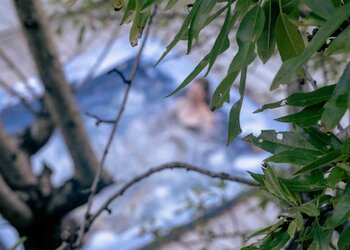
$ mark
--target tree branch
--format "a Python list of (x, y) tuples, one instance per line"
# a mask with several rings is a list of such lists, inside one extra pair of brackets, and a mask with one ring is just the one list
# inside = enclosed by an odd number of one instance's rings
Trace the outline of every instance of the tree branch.
[[(65, 78), (54, 47), (47, 25), (46, 18), (41, 10), (40, 1), (30, 0), (14, 0), (17, 12), (35, 62), (39, 74), (45, 89), (45, 93), (44, 100), (53, 119), (61, 130), (67, 147), (75, 166), (75, 177), (83, 187), (89, 186), (93, 180), (99, 165), (91, 146), (83, 125), (75, 99), (68, 83)], [(101, 173), (104, 181), (109, 184), (110, 179), (105, 173)]]
[(18, 144), (19, 148), (25, 152), (30, 156), (36, 153), (47, 143), (55, 129), (54, 123), (50, 116), (44, 108), (41, 115), (37, 116), (37, 119), (29, 126), (22, 131), (17, 135)]
[(87, 230), (94, 221), (103, 211), (108, 210), (109, 205), (116, 199), (121, 196), (131, 187), (144, 179), (149, 177), (154, 174), (166, 170), (181, 169), (198, 173), (213, 178), (217, 178), (223, 180), (241, 183), (247, 185), (255, 187), (261, 186), (256, 182), (250, 179), (246, 179), (246, 178), (229, 174), (222, 172), (215, 172), (198, 167), (187, 163), (179, 162), (172, 162), (168, 163), (150, 169), (144, 173), (139, 175), (135, 177), (131, 180), (126, 183), (115, 193), (92, 215), (90, 217), (88, 221), (88, 227), (84, 229)]
[(5, 219), (9, 221), (12, 226), (19, 228), (29, 225), (33, 218), (33, 215), (30, 208), (22, 201), (19, 198), (15, 192), (11, 190), (0, 174), (0, 214), (4, 216)]
[(0, 173), (4, 178), (11, 188), (27, 188), (33, 186), (37, 184), (37, 180), (32, 171), (28, 157), (22, 152), (17, 148), (13, 139), (7, 136), (6, 132), (1, 123), (0, 124)]

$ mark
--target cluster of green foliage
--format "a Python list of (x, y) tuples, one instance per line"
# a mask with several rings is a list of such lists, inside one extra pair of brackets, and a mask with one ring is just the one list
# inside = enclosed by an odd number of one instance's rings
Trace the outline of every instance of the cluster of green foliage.
[[(264, 238), (244, 249), (280, 249), (287, 245), (294, 245), (294, 249), (330, 249), (335, 238), (339, 250), (350, 249), (350, 183), (350, 139), (340, 139), (334, 134), (334, 130), (350, 107), (350, 62), (345, 68), (336, 84), (328, 84), (311, 92), (294, 93), (283, 100), (265, 105), (256, 112), (283, 106), (299, 107), (300, 111), (277, 119), (278, 121), (291, 124), (291, 131), (279, 132), (272, 130), (262, 131), (261, 136), (247, 135), (244, 140), (271, 153), (270, 157), (265, 160), (262, 174), (250, 174), (271, 198), (286, 210), (277, 223), (254, 234), (251, 236), (263, 235)], [(230, 91), (235, 80), (240, 75), (239, 87), (240, 99), (231, 107), (228, 129), (228, 144), (241, 133), (239, 118), (246, 85), (247, 67), (258, 58), (265, 64), (277, 52), (283, 62), (271, 85), (271, 90), (275, 90), (282, 84), (298, 84), (305, 79), (304, 65), (319, 52), (329, 55), (350, 51), (350, 0), (194, 0), (188, 6), (188, 13), (180, 29), (160, 59), (164, 58), (180, 40), (187, 40), (189, 53), (202, 30), (218, 17), (224, 15), (224, 20), (218, 35), (210, 51), (172, 94), (181, 90), (205, 69), (207, 75), (220, 54), (231, 48), (229, 34), (234, 32), (238, 47), (226, 74), (214, 92), (211, 101), (211, 108), (216, 111), (226, 102), (230, 102)], [(124, 14), (122, 23), (132, 22), (130, 37), (131, 44), (136, 45), (155, 5), (164, 6), (164, 11), (172, 8), (177, 1), (170, 0), (165, 3), (159, 0), (116, 0), (112, 2), (116, 10), (122, 10)], [(293, 165), (296, 170), (287, 178), (279, 177), (272, 166), (278, 167), (280, 163)], [(312, 34), (307, 37), (299, 31), (312, 29)]]

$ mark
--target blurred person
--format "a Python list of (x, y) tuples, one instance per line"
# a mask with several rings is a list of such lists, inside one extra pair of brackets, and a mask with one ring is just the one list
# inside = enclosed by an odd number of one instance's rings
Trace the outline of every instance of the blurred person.
[(177, 121), (184, 127), (193, 131), (202, 133), (206, 135), (210, 133), (214, 125), (214, 115), (211, 111), (209, 106), (210, 98), (210, 85), (207, 79), (201, 78), (197, 78), (189, 87), (187, 91), (185, 96), (180, 98), (175, 102), (174, 107), (172, 114)]

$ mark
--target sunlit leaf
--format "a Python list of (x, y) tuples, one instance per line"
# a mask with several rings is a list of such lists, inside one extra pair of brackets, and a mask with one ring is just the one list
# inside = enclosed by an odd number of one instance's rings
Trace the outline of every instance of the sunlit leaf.
[(320, 215), (320, 212), (315, 203), (315, 201), (310, 201), (306, 203), (305, 203), (300, 206), (300, 211), (305, 214), (312, 217), (316, 217)]

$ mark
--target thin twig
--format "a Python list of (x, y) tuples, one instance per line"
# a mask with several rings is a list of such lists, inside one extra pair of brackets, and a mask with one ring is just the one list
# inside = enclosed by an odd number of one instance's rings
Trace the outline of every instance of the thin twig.
[(103, 123), (108, 124), (115, 124), (116, 120), (110, 119), (111, 120), (100, 118), (100, 117), (89, 112), (86, 112), (85, 115), (95, 119), (96, 120), (95, 122), (96, 126), (98, 126)]
[(33, 98), (37, 99), (38, 97), (37, 93), (35, 91), (30, 85), (27, 80), (27, 78), (21, 69), (14, 63), (13, 62), (5, 52), (0, 48), (0, 57), (3, 59), (10, 69), (12, 69), (19, 79), (23, 84), (32, 97)]
[(125, 76), (122, 71), (121, 71), (116, 68), (114, 68), (114, 69), (108, 72), (108, 74), (116, 73), (120, 76), (124, 83), (129, 85), (131, 84), (131, 80), (127, 80)]
[(18, 99), (22, 104), (29, 112), (33, 114), (33, 116), (37, 116), (38, 114), (38, 113), (23, 96), (16, 91), (8, 84), (1, 79), (0, 80), (0, 86), (10, 95)]
[(307, 66), (304, 66), (303, 70), (304, 68), (304, 71), (306, 80), (310, 82), (314, 89), (315, 89), (319, 88), (317, 86), (317, 82), (312, 76), (308, 70)]
[(110, 204), (116, 199), (121, 196), (131, 187), (135, 184), (148, 177), (154, 174), (168, 169), (172, 170), (173, 169), (183, 169), (187, 171), (197, 172), (197, 173), (208, 176), (212, 178), (216, 178), (229, 181), (236, 182), (256, 187), (260, 186), (258, 183), (250, 179), (221, 172), (215, 172), (198, 167), (187, 163), (179, 162), (173, 162), (171, 163), (167, 163), (150, 169), (144, 173), (139, 175), (135, 177), (131, 180), (126, 183), (115, 193), (89, 218), (88, 224), (90, 227), (93, 222), (103, 211), (107, 210)]
[(104, 164), (108, 154), (110, 146), (111, 146), (117, 129), (122, 116), (126, 107), (127, 102), (132, 83), (135, 77), (140, 64), (141, 57), (147, 41), (149, 35), (153, 17), (155, 16), (155, 9), (149, 20), (148, 25), (145, 31), (145, 35), (134, 62), (133, 67), (128, 80), (126, 81), (127, 87), (122, 101), (121, 106), (116, 116), (111, 132), (104, 150), (102, 158), (100, 163), (99, 168), (96, 174), (90, 190), (91, 192), (88, 199), (87, 208), (79, 233), (76, 243), (76, 247), (80, 247), (85, 233), (89, 228), (88, 221), (91, 215), (90, 214), (92, 208), (94, 195), (95, 195), (100, 177), (104, 167)]

